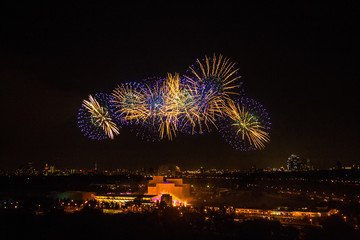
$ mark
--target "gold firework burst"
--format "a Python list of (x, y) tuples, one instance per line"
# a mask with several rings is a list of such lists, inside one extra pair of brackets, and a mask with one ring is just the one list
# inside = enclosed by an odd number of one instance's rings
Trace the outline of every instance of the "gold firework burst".
[(238, 103), (236, 104), (232, 101), (230, 101), (224, 113), (233, 121), (232, 125), (236, 130), (236, 134), (241, 134), (242, 140), (247, 139), (250, 145), (252, 145), (258, 149), (263, 149), (266, 143), (270, 142), (270, 137), (268, 133), (264, 131), (265, 127), (261, 125), (260, 121), (250, 112), (243, 106)]
[(145, 107), (145, 103), (146, 99), (142, 88), (131, 84), (123, 84), (115, 89), (112, 94), (114, 106), (118, 109), (116, 112), (122, 120), (133, 122), (132, 121), (138, 122), (142, 119), (146, 118), (147, 112)]
[(83, 100), (83, 105), (88, 111), (90, 113), (92, 124), (97, 127), (101, 127), (108, 136), (108, 137), (112, 139), (114, 138), (114, 134), (119, 134), (119, 131), (115, 123), (113, 122), (109, 112), (105, 107), (100, 106), (100, 104), (96, 101), (97, 100), (90, 95), (89, 96), (89, 101), (85, 100)]
[(198, 111), (198, 106), (196, 100), (195, 91), (188, 85), (184, 84), (180, 82), (180, 77), (178, 73), (172, 74), (168, 73), (168, 77), (166, 78), (164, 86), (166, 94), (164, 105), (164, 120), (162, 124), (162, 132), (165, 132), (169, 139), (172, 140), (172, 135), (176, 136), (176, 133), (178, 130), (179, 123), (181, 122), (183, 127), (189, 124), (191, 125), (193, 130), (194, 130), (197, 121), (201, 121), (201, 117)]
[(193, 67), (189, 67), (190, 71), (189, 75), (184, 77), (189, 81), (189, 85), (192, 85), (196, 95), (199, 99), (197, 103), (200, 112), (205, 125), (209, 128), (208, 124), (210, 123), (216, 127), (215, 120), (216, 116), (222, 116), (225, 108), (227, 107), (226, 102), (231, 100), (230, 96), (239, 94), (234, 90), (241, 85), (236, 83), (240, 76), (236, 75), (239, 69), (234, 67), (235, 63), (230, 62), (228, 58), (224, 58), (221, 54), (217, 57), (214, 53), (213, 58), (205, 56), (205, 60), (201, 61), (197, 59), (198, 68)]

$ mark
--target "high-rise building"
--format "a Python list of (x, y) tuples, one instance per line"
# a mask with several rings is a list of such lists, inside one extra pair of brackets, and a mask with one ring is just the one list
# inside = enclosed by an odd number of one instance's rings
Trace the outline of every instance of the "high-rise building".
[(292, 154), (287, 160), (287, 170), (290, 171), (304, 171), (311, 170), (313, 169), (311, 165), (310, 164), (310, 159), (307, 159), (301, 158), (298, 156), (294, 154)]
[(55, 167), (56, 166), (52, 165), (50, 167), (50, 173), (53, 174), (55, 173)]

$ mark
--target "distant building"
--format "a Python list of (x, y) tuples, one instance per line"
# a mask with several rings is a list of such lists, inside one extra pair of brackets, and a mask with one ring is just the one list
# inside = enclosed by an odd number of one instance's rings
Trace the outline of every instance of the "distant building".
[(50, 167), (50, 173), (53, 174), (55, 173), (55, 167), (56, 166), (52, 165)]
[(183, 179), (171, 179), (167, 178), (165, 182), (164, 177), (165, 176), (154, 176), (152, 180), (149, 180), (148, 189), (148, 195), (157, 195), (156, 199), (160, 201), (163, 195), (166, 194), (170, 195), (174, 204), (189, 201), (190, 195), (190, 186), (189, 184), (185, 184), (183, 183)]
[(118, 194), (114, 195), (110, 194), (107, 194), (103, 195), (97, 195), (93, 197), (97, 200), (97, 201), (101, 203), (118, 204), (119, 206), (123, 206), (127, 203), (136, 203), (140, 205), (151, 205), (155, 203), (151, 200), (156, 196), (150, 195), (142, 195), (122, 194)]
[(53, 175), (57, 172), (54, 165), (52, 165), (49, 167), (48, 163), (46, 163), (44, 169), (42, 170), (42, 174), (46, 176), (50, 174)]
[(15, 170), (14, 174), (20, 176), (34, 176), (38, 175), (39, 172), (35, 169), (34, 164), (33, 162), (28, 162), (26, 165), (19, 168)]
[(167, 164), (165, 165), (161, 165), (158, 169), (157, 174), (160, 176), (172, 177), (177, 176), (181, 173), (180, 167), (177, 166), (173, 164)]
[(43, 174), (46, 175), (48, 174), (49, 168), (47, 163), (46, 162), (45, 167), (43, 171)]
[(312, 170), (313, 168), (310, 163), (310, 159), (307, 159), (301, 158), (298, 156), (294, 154), (292, 154), (287, 160), (287, 170), (290, 171), (303, 171)]

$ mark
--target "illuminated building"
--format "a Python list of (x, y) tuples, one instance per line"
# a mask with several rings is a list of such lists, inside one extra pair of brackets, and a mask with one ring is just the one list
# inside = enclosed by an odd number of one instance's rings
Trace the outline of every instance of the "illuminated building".
[(54, 174), (55, 172), (55, 167), (56, 166), (52, 165), (50, 166), (50, 170), (49, 170), (51, 174)]
[(157, 174), (160, 175), (169, 177), (171, 176), (175, 176), (181, 172), (180, 168), (177, 166), (172, 164), (169, 164), (165, 165), (161, 165), (158, 170)]
[(310, 161), (309, 159), (305, 159), (301, 158), (294, 154), (292, 154), (287, 160), (287, 170), (290, 171), (303, 171), (312, 170), (312, 166), (310, 165)]
[(272, 210), (257, 209), (239, 208), (235, 208), (235, 213), (237, 214), (241, 214), (246, 216), (261, 217), (269, 217), (283, 219), (290, 218), (294, 219), (315, 218), (319, 218), (329, 216), (338, 213), (338, 210), (334, 209), (333, 209), (329, 211), (316, 212), (308, 211), (293, 211), (276, 209)]
[(49, 168), (48, 163), (46, 163), (43, 172), (42, 170), (43, 174), (43, 175), (47, 176), (49, 174), (55, 174), (56, 170), (54, 165), (51, 165)]
[(49, 169), (47, 162), (43, 171), (44, 175), (47, 175), (49, 170)]
[(160, 202), (162, 194), (167, 194), (171, 195), (172, 199), (173, 205), (180, 204), (184, 204), (189, 201), (190, 197), (190, 186), (189, 184), (185, 184), (183, 183), (183, 179), (171, 179), (167, 178), (165, 182), (163, 176), (154, 176), (152, 180), (149, 180), (148, 189), (148, 195), (153, 195), (157, 196), (152, 200), (159, 200)]
[(119, 195), (96, 195), (95, 198), (99, 203), (104, 203), (117, 204), (120, 206), (122, 206), (126, 204), (131, 202), (138, 203), (142, 205), (152, 205), (153, 203), (152, 198), (156, 196), (152, 195), (139, 195), (125, 194), (121, 194)]

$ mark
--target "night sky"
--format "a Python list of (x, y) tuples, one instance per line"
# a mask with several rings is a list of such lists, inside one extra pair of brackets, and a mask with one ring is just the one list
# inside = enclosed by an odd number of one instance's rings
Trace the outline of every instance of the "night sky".
[[(1, 126), (0, 168), (15, 168), (30, 161), (42, 167), (46, 162), (60, 168), (90, 168), (96, 160), (100, 168), (156, 167), (168, 163), (179, 165), (183, 169), (196, 169), (202, 166), (209, 168), (249, 168), (253, 165), (263, 168), (285, 166), (287, 157), (293, 153), (310, 159), (316, 168), (329, 168), (339, 161), (346, 165), (360, 164), (359, 149), (359, 63), (356, 48), (360, 42), (358, 20), (360, 7), (357, 1), (336, 4), (300, 5), (277, 5), (273, 3), (238, 5), (208, 1), (206, 5), (187, 5), (155, 3), (112, 6), (108, 4), (92, 4), (46, 5), (29, 3), (2, 7), (0, 36)], [(112, 141), (96, 141), (83, 136), (77, 125), (77, 112), (84, 98), (98, 92), (110, 92), (121, 82), (139, 81), (152, 76), (165, 76), (169, 73), (183, 73), (197, 59), (214, 53), (221, 54), (231, 59), (240, 69), (244, 89), (247, 94), (263, 104), (270, 114), (272, 124), (271, 141), (263, 151), (241, 152), (234, 150), (216, 133), (193, 136), (181, 136), (170, 142), (166, 140), (159, 143), (146, 143), (135, 137), (126, 128)]]

